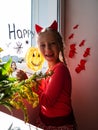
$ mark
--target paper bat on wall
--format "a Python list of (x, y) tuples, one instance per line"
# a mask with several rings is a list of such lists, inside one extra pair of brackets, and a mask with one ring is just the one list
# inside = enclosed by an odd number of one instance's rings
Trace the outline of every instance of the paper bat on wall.
[(70, 34), (71, 35), (67, 38), (69, 39), (72, 39), (74, 37), (74, 33)]
[(85, 40), (82, 40), (79, 45), (79, 47), (84, 46), (85, 42)]
[(76, 52), (76, 44), (71, 44), (70, 46), (69, 57), (72, 58), (73, 58)]
[(86, 56), (90, 55), (90, 48), (86, 48), (86, 50), (84, 52), (83, 57), (88, 57)]
[(85, 70), (86, 59), (85, 61), (85, 59), (81, 59), (80, 61), (80, 65), (79, 63), (78, 65), (75, 69), (76, 72), (79, 73), (83, 70)]
[(73, 29), (76, 29), (80, 26), (78, 24), (74, 26)]

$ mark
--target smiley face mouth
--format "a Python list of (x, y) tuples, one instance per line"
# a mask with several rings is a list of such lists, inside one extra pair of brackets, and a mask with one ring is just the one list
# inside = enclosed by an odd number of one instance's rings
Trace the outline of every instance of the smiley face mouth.
[(31, 62), (32, 65), (37, 67), (41, 65), (41, 61), (37, 64), (32, 61)]

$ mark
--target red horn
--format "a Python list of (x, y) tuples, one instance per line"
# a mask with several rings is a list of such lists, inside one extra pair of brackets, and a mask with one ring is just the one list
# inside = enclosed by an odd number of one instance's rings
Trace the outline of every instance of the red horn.
[(35, 29), (37, 33), (41, 32), (41, 31), (43, 28), (36, 24), (35, 25)]
[(58, 27), (58, 25), (56, 21), (56, 20), (50, 25), (50, 29), (51, 28), (57, 31)]

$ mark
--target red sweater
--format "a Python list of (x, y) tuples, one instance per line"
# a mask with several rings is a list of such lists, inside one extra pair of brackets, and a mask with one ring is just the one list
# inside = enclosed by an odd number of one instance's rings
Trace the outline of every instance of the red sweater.
[(41, 112), (45, 115), (49, 117), (65, 116), (69, 114), (70, 113), (72, 109), (71, 104), (71, 90), (72, 86), (71, 81), (71, 77), (68, 69), (67, 66), (66, 66), (61, 62), (59, 62), (59, 63), (55, 65), (52, 69), (53, 71), (53, 75), (47, 78), (45, 79), (47, 80), (43, 80), (41, 87), (42, 89), (43, 87), (43, 90), (40, 95), (39, 93), (40, 98)]

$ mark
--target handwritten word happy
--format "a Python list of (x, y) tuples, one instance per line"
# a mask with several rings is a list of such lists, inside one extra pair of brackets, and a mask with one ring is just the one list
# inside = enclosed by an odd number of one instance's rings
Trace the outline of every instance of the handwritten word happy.
[(9, 34), (9, 39), (15, 38), (14, 39), (18, 38), (21, 39), (27, 37), (29, 38), (30, 36), (34, 37), (34, 32), (33, 32), (30, 30), (25, 29), (21, 30), (22, 29), (16, 29), (15, 24), (13, 24), (12, 28), (10, 24), (8, 24)]

